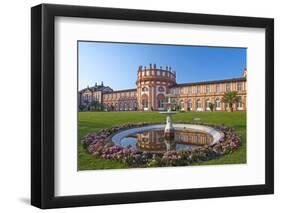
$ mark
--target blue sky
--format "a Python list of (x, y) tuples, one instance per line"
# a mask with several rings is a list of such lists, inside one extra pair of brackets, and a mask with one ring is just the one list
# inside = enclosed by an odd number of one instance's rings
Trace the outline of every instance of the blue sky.
[(150, 63), (155, 64), (159, 67), (171, 66), (177, 73), (177, 83), (182, 83), (204, 81), (224, 79), (238, 77), (242, 75), (243, 70), (246, 66), (246, 48), (211, 47), (197, 46), (164, 45), (146, 44), (135, 44), (121, 43), (99, 42), (92, 42), (78, 41), (79, 90), (88, 86), (94, 86), (96, 81), (99, 85), (101, 81), (115, 90), (136, 88), (135, 82), (137, 77), (138, 66), (141, 65), (148, 67)]

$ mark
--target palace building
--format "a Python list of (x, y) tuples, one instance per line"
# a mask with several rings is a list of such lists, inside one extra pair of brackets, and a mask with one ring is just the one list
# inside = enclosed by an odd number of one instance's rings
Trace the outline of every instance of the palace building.
[(158, 69), (155, 64), (153, 65), (151, 63), (149, 67), (145, 67), (139, 66), (137, 71), (136, 88), (132, 89), (120, 90), (115, 91), (111, 88), (102, 84), (86, 88), (78, 92), (78, 97), (79, 109), (87, 111), (92, 110), (117, 111), (162, 111), (166, 109), (167, 96), (171, 96), (174, 108), (181, 111), (210, 111), (210, 103), (214, 104), (214, 111), (228, 111), (228, 104), (222, 102), (222, 98), (225, 92), (232, 91), (237, 91), (237, 95), (240, 97), (240, 101), (234, 104), (234, 111), (246, 111), (247, 89), (247, 69), (244, 70), (241, 77), (220, 80), (178, 84), (176, 81), (176, 72), (169, 67), (162, 68), (161, 65)]

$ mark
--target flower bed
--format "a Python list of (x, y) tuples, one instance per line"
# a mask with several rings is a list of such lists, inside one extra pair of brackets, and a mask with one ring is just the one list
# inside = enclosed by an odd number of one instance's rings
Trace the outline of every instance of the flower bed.
[(125, 124), (121, 126), (108, 129), (103, 129), (97, 133), (89, 133), (82, 138), (81, 142), (88, 153), (92, 154), (92, 155), (102, 159), (110, 159), (125, 163), (130, 167), (153, 167), (176, 166), (182, 166), (191, 165), (192, 163), (210, 160), (235, 151), (241, 144), (240, 137), (235, 133), (234, 129), (224, 126), (211, 126), (214, 128), (224, 133), (224, 135), (219, 142), (211, 146), (208, 145), (188, 150), (182, 150), (168, 151), (161, 153), (151, 153), (143, 151), (139, 151), (130, 147), (127, 148), (115, 145), (111, 140), (112, 135), (118, 132), (131, 128), (149, 125), (149, 123), (140, 123), (138, 124)]

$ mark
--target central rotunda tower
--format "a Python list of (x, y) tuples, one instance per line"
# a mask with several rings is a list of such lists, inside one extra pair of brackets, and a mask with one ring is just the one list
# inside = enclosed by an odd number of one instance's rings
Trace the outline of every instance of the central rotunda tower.
[(160, 68), (157, 68), (155, 63), (154, 65), (150, 64), (149, 68), (145, 67), (139, 66), (137, 74), (137, 79), (136, 83), (137, 87), (137, 99), (139, 110), (148, 111), (161, 111), (165, 110), (165, 104), (166, 95), (169, 94), (169, 88), (176, 84), (176, 72), (167, 66), (164, 70), (160, 65)]

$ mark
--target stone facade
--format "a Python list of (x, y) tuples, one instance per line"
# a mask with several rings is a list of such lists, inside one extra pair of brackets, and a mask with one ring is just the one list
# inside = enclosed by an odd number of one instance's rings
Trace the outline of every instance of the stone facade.
[(209, 103), (214, 103), (214, 111), (227, 111), (229, 106), (221, 101), (224, 93), (228, 91), (237, 91), (237, 95), (241, 97), (241, 101), (234, 104), (234, 111), (246, 111), (247, 93), (247, 70), (245, 69), (242, 74), (242, 77), (221, 80), (189, 83), (176, 84), (176, 72), (169, 67), (162, 68), (162, 67), (157, 68), (154, 63), (153, 67), (150, 63), (149, 67), (145, 67), (139, 66), (137, 73), (136, 88), (132, 89), (114, 91), (109, 87), (105, 87), (101, 85), (90, 88), (89, 87), (82, 90), (78, 94), (80, 106), (85, 106), (85, 99), (89, 105), (92, 101), (97, 101), (101, 105), (103, 110), (108, 111), (161, 111), (166, 110), (167, 95), (171, 95), (175, 106), (181, 111), (210, 111)]

